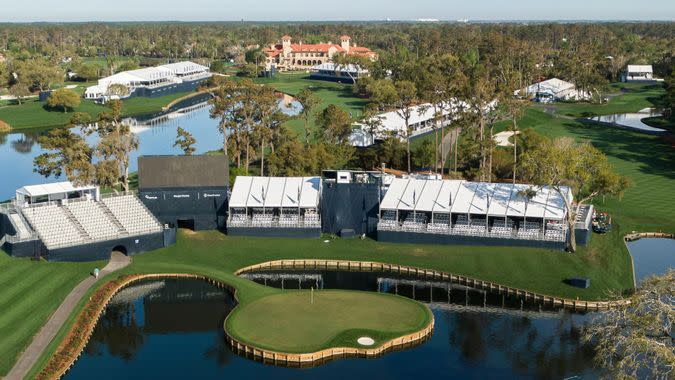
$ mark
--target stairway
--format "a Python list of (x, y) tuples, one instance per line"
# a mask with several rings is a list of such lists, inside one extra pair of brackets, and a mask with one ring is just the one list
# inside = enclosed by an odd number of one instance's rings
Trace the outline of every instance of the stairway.
[(99, 206), (110, 221), (110, 222), (114, 224), (118, 231), (120, 235), (127, 235), (129, 234), (119, 221), (117, 219), (114, 215), (106, 206), (103, 202), (97, 202), (98, 206)]
[(94, 239), (90, 236), (89, 235), (80, 223), (71, 212), (68, 208), (63, 206), (59, 206), (60, 210), (61, 209), (72, 224), (75, 225), (81, 236), (85, 241), (93, 241)]

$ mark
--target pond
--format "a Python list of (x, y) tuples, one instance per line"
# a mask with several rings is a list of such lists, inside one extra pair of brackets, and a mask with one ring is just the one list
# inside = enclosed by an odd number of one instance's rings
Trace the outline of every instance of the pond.
[(675, 240), (664, 238), (644, 238), (633, 241), (627, 243), (633, 262), (636, 281), (638, 285), (646, 278), (652, 275), (657, 275), (664, 274), (669, 268), (675, 268)]
[(651, 109), (644, 109), (637, 113), (628, 113), (607, 115), (592, 117), (589, 120), (606, 125), (611, 125), (630, 129), (645, 133), (658, 134), (665, 133), (666, 130), (658, 128), (652, 127), (642, 122), (642, 119), (659, 116), (661, 116), (661, 114)]
[[(218, 121), (210, 118), (209, 113), (210, 107), (203, 98), (191, 101), (173, 109), (166, 113), (143, 117), (125, 119), (139, 139), (139, 149), (131, 154), (130, 167), (130, 173), (137, 170), (137, 157), (141, 155), (161, 155), (182, 154), (181, 150), (173, 145), (176, 138), (176, 131), (179, 126), (191, 132), (196, 140), (196, 154), (201, 154), (208, 151), (220, 149), (223, 144), (223, 137), (217, 129)], [(44, 130), (0, 134), (0, 180), (0, 201), (14, 197), (15, 190), (25, 185), (63, 181), (65, 178), (46, 178), (33, 172), (33, 158), (45, 152), (38, 143), (38, 137), (47, 132)], [(297, 115), (302, 108), (296, 100), (290, 97), (279, 94), (279, 106), (280, 110), (290, 116)], [(95, 138), (91, 137), (87, 140), (92, 143)]]
[[(166, 280), (137, 283), (119, 293), (104, 314), (83, 354), (65, 378), (69, 379), (172, 378), (240, 378), (309, 379), (384, 378), (392, 379), (456, 377), (465, 378), (563, 378), (577, 375), (586, 378), (595, 378), (601, 374), (593, 366), (591, 349), (579, 342), (580, 329), (590, 317), (566, 312), (531, 312), (498, 307), (482, 307), (480, 296), (466, 305), (460, 298), (463, 289), (457, 289), (457, 303), (435, 300), (431, 307), (435, 318), (435, 332), (429, 340), (416, 347), (389, 353), (374, 359), (351, 358), (334, 360), (319, 366), (299, 369), (268, 365), (238, 355), (227, 346), (222, 329), (224, 319), (233, 307), (232, 295), (224, 291), (199, 280), (167, 279)], [(291, 276), (308, 275), (301, 287), (316, 285), (317, 275), (321, 275), (324, 289), (330, 287), (378, 291), (377, 275), (370, 273), (328, 272), (297, 273), (284, 273)], [(297, 289), (299, 283), (289, 280), (288, 285)], [(411, 278), (397, 278), (405, 282)]]

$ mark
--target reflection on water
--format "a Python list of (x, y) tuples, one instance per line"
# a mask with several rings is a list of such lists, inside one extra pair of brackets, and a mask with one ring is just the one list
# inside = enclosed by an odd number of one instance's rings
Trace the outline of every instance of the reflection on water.
[[(130, 155), (130, 172), (137, 170), (137, 157), (141, 155), (160, 155), (183, 154), (179, 147), (173, 147), (176, 136), (176, 131), (179, 126), (191, 133), (196, 139), (196, 155), (222, 148), (223, 138), (218, 129), (218, 121), (210, 118), (209, 113), (210, 107), (207, 103), (209, 94), (192, 98), (163, 113), (128, 119), (124, 120), (132, 126), (132, 130), (139, 137), (139, 149)], [(0, 179), (0, 200), (5, 200), (14, 196), (15, 190), (25, 185), (42, 183), (63, 181), (65, 178), (46, 178), (33, 172), (33, 158), (45, 152), (38, 143), (38, 137), (47, 132), (44, 129), (18, 133), (0, 134)], [(279, 105), (281, 111), (290, 116), (297, 115), (303, 107), (292, 97), (280, 96)], [(86, 139), (93, 144), (96, 140), (96, 136), (91, 136)]]
[(659, 275), (664, 274), (669, 268), (675, 268), (675, 240), (663, 238), (644, 238), (627, 243), (633, 262), (636, 281), (638, 284), (651, 275)]
[[(168, 154), (181, 154), (180, 149), (172, 147), (175, 140), (177, 126), (181, 127), (193, 134), (197, 141), (195, 146), (198, 154), (218, 149), (222, 146), (223, 136), (218, 132), (217, 121), (209, 118), (209, 107), (200, 107), (185, 113), (177, 112), (151, 125), (143, 125), (143, 120), (131, 122), (139, 139), (139, 149), (131, 154), (131, 172), (136, 170), (136, 160), (139, 155)], [(37, 142), (38, 137), (47, 132), (44, 130), (0, 135), (0, 178), (4, 178), (0, 183), (0, 200), (4, 200), (13, 196), (16, 189), (28, 184), (63, 181), (63, 178), (46, 178), (33, 172), (33, 158), (45, 152)], [(95, 136), (87, 138), (90, 143), (95, 142)]]
[[(207, 283), (195, 280), (172, 279), (159, 282), (142, 282), (124, 290), (107, 309), (84, 353), (65, 377), (69, 379), (172, 378), (198, 378), (211, 379), (232, 378), (317, 379), (372, 378), (407, 379), (415, 377), (436, 378), (562, 378), (578, 375), (595, 379), (599, 374), (592, 366), (590, 349), (580, 343), (579, 332), (588, 317), (569, 313), (523, 312), (486, 312), (478, 307), (451, 307), (431, 306), (436, 320), (433, 336), (424, 344), (407, 350), (390, 353), (374, 359), (349, 358), (332, 361), (317, 367), (299, 369), (267, 365), (236, 355), (226, 345), (222, 329), (224, 318), (231, 309), (233, 302), (230, 294)], [(350, 289), (377, 290), (377, 282), (342, 272), (334, 272), (331, 279), (324, 282), (324, 287), (333, 286)]]

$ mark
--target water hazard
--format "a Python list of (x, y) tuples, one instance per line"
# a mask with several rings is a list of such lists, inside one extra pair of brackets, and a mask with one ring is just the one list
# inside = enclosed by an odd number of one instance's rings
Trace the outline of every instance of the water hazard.
[[(176, 131), (179, 126), (191, 132), (196, 140), (196, 155), (223, 148), (223, 136), (217, 129), (218, 121), (210, 118), (209, 113), (210, 107), (207, 102), (208, 97), (196, 97), (178, 105), (167, 112), (135, 118), (129, 118), (125, 120), (139, 139), (139, 149), (132, 153), (130, 159), (130, 172), (137, 171), (137, 157), (141, 155), (160, 155), (183, 154), (179, 147), (173, 147), (176, 137)], [(24, 132), (5, 134), (0, 134), (0, 163), (11, 163), (11, 165), (0, 165), (0, 197), (0, 201), (13, 197), (16, 189), (26, 185), (61, 181), (65, 178), (46, 178), (33, 172), (33, 161), (36, 156), (46, 152), (41, 147), (37, 139), (47, 130), (32, 130)], [(279, 94), (279, 110), (290, 116), (297, 115), (302, 109), (301, 105), (293, 98)], [(89, 137), (88, 141), (93, 144), (96, 137)]]
[[(123, 290), (106, 310), (83, 354), (65, 378), (71, 379), (168, 378), (234, 378), (315, 379), (374, 378), (405, 379), (414, 377), (501, 378), (563, 378), (572, 376), (595, 377), (601, 374), (593, 368), (591, 348), (582, 344), (579, 339), (580, 330), (589, 316), (558, 311), (539, 310), (538, 306), (508, 302), (502, 307), (501, 300), (491, 299), (485, 305), (483, 293), (477, 290), (458, 288), (450, 290), (450, 303), (443, 295), (443, 285), (431, 286), (431, 290), (420, 284), (416, 287), (415, 297), (430, 304), (435, 317), (434, 335), (420, 346), (390, 353), (374, 359), (349, 358), (336, 360), (311, 368), (289, 368), (264, 364), (238, 355), (227, 346), (222, 329), (223, 321), (233, 306), (232, 295), (200, 280), (168, 279), (161, 281), (141, 282)], [(281, 287), (281, 278), (272, 275), (285, 275), (284, 288), (315, 287), (395, 292), (397, 280), (400, 294), (411, 296), (413, 278), (388, 275), (385, 282), (378, 273), (324, 272), (265, 272), (267, 280), (261, 277), (253, 280)]]
[(653, 275), (659, 275), (663, 274), (669, 269), (675, 268), (675, 240), (664, 238), (644, 238), (627, 243), (630, 253), (633, 259), (635, 278), (638, 285), (646, 278)]

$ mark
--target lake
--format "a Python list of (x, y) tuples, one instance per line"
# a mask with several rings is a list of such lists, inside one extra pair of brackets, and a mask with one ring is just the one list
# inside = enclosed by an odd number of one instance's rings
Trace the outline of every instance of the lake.
[(636, 281), (639, 285), (647, 276), (663, 274), (670, 268), (675, 268), (675, 240), (664, 238), (643, 238), (638, 240), (632, 241), (627, 243), (631, 255), (633, 259), (634, 268)]
[[(222, 328), (224, 319), (234, 305), (231, 294), (200, 280), (169, 279), (135, 284), (118, 295), (99, 322), (85, 351), (65, 379), (84, 379), (196, 378), (205, 379), (237, 378), (312, 379), (379, 378), (395, 379), (456, 377), (461, 378), (562, 378), (579, 375), (585, 378), (594, 378), (602, 374), (593, 367), (591, 349), (579, 342), (579, 331), (589, 317), (585, 315), (560, 312), (522, 311), (518, 309), (473, 307), (472, 303), (481, 302), (479, 297), (465, 305), (458, 292), (456, 303), (431, 305), (435, 320), (435, 328), (432, 338), (417, 347), (389, 353), (374, 359), (354, 358), (334, 360), (319, 366), (299, 369), (264, 364), (238, 355), (227, 346)], [(325, 276), (324, 287), (371, 290), (378, 285), (371, 273), (322, 272)]]
[[(173, 147), (177, 128), (181, 127), (192, 133), (197, 142), (195, 146), (196, 150), (195, 155), (222, 148), (223, 138), (217, 127), (218, 121), (210, 118), (209, 113), (210, 107), (203, 98), (182, 105), (173, 109), (169, 112), (143, 117), (125, 119), (139, 139), (139, 149), (131, 154), (130, 167), (130, 172), (137, 171), (137, 157), (143, 155), (165, 155), (182, 154), (181, 149)], [(33, 172), (33, 158), (45, 152), (38, 143), (38, 137), (47, 132), (43, 130), (5, 134), (0, 134), (0, 178), (0, 200), (4, 200), (14, 197), (15, 190), (25, 185), (64, 181), (66, 178), (46, 178)], [(280, 95), (279, 106), (280, 110), (290, 116), (297, 115), (303, 108), (291, 97)], [(93, 144), (95, 137), (89, 137), (88, 141)]]

